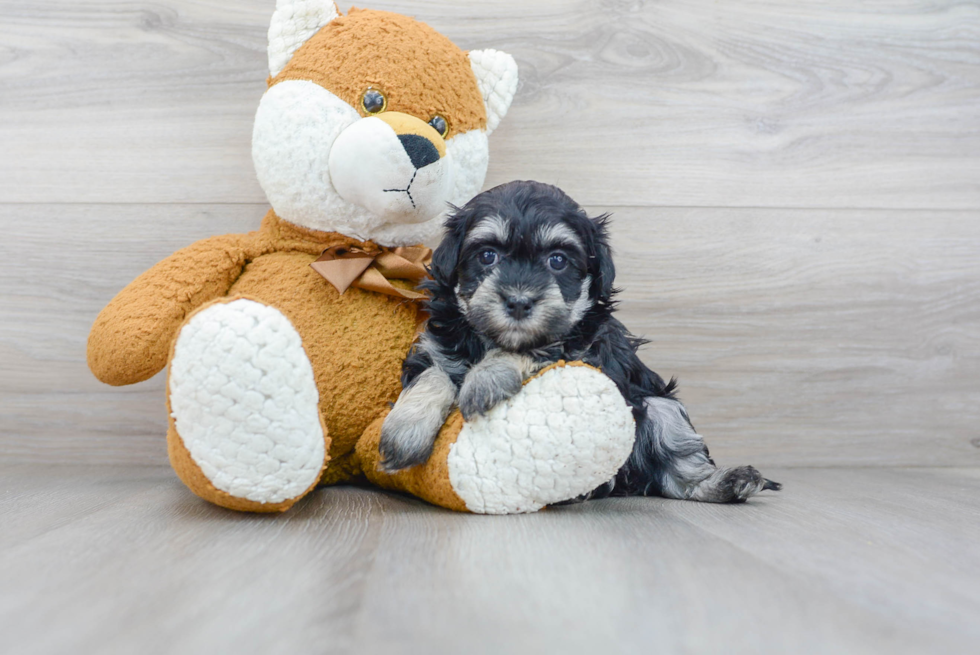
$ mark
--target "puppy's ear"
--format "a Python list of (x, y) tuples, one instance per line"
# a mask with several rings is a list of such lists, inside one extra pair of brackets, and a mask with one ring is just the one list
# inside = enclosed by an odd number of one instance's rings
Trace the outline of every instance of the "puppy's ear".
[(445, 233), (442, 241), (433, 253), (431, 267), (432, 278), (451, 293), (457, 283), (457, 268), (468, 225), (467, 212), (465, 208), (452, 207), (452, 213), (445, 225)]
[(589, 220), (593, 229), (589, 244), (589, 272), (593, 279), (593, 296), (598, 300), (609, 301), (616, 292), (614, 286), (615, 270), (611, 249), (608, 243), (608, 226), (610, 215), (604, 214)]

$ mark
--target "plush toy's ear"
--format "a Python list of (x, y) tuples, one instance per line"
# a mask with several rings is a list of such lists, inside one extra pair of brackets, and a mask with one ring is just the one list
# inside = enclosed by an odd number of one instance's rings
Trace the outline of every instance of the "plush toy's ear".
[(485, 105), (487, 116), (487, 133), (493, 132), (509, 109), (518, 85), (518, 67), (513, 57), (507, 53), (491, 49), (469, 51), (469, 58)]
[(277, 0), (277, 7), (273, 15), (268, 34), (268, 54), (270, 75), (274, 77), (286, 66), (295, 51), (321, 28), (341, 14), (333, 0)]

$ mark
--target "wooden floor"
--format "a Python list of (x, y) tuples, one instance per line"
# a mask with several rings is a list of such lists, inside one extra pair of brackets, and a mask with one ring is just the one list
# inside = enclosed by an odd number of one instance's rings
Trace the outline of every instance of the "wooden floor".
[(188, 493), (168, 469), (155, 467), (47, 467), (25, 464), (0, 467), (0, 652), (9, 653), (480, 653), (980, 653), (980, 469), (792, 469), (772, 471), (786, 486), (782, 494), (762, 496), (743, 506), (717, 506), (659, 499), (614, 499), (546, 510), (536, 515), (493, 517), (454, 514), (408, 498), (350, 487), (319, 490), (290, 513), (279, 516), (242, 515), (211, 506)]
[(722, 465), (756, 464), (787, 488), (736, 508), (648, 499), (612, 500), (513, 517), (458, 516), (406, 498), (355, 488), (321, 490), (285, 516), (259, 517), (228, 513), (191, 497), (166, 466), (164, 376), (121, 390), (98, 384), (85, 365), (86, 332), (100, 309), (131, 279), (171, 252), (207, 235), (254, 230), (268, 208), (249, 155), (252, 123), (267, 78), (266, 35), (275, 0), (0, 0), (0, 588), (0, 655), (116, 653), (807, 653), (980, 653), (980, 66), (980, 14), (976, 1), (930, 0), (860, 3), (849, 0), (603, 0), (366, 0), (358, 5), (415, 15), (467, 49), (498, 48), (515, 55), (522, 79), (512, 109), (492, 138), (488, 186), (525, 177), (561, 185), (592, 213), (612, 212), (623, 321), (653, 341), (642, 357), (664, 376), (677, 376), (693, 419)]

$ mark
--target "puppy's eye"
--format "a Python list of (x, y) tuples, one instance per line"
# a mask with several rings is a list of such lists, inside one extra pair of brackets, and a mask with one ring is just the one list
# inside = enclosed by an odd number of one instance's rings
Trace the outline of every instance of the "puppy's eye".
[(368, 88), (362, 96), (361, 101), (362, 107), (365, 112), (370, 115), (375, 115), (384, 111), (387, 105), (387, 98), (380, 90)]
[(431, 126), (444, 138), (448, 135), (449, 127), (446, 119), (438, 115), (434, 115), (428, 124)]
[(549, 265), (552, 270), (556, 271), (560, 271), (566, 268), (568, 262), (566, 256), (560, 253), (555, 253), (550, 256), (549, 261)]
[(495, 251), (491, 250), (484, 250), (478, 255), (478, 260), (482, 265), (486, 266), (490, 266), (496, 263), (498, 255)]

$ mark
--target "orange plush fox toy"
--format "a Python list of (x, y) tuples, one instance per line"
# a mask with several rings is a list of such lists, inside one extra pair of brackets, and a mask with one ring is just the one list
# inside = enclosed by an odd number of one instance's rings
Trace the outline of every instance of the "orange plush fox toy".
[(471, 423), (454, 413), (448, 418), (428, 463), (392, 475), (378, 470), (380, 424), (400, 390), (400, 367), (423, 319), (413, 288), (423, 274), (426, 249), (413, 245), (436, 236), (449, 203), (461, 205), (482, 189), (488, 161), (488, 136), (507, 112), (517, 85), (517, 67), (511, 56), (494, 50), (464, 52), (423, 23), (391, 13), (358, 9), (341, 16), (333, 3), (320, 0), (279, 0), (269, 30), (269, 88), (259, 104), (253, 135), (253, 157), (260, 182), (273, 206), (256, 232), (203, 239), (163, 260), (123, 289), (98, 316), (88, 339), (88, 363), (98, 379), (115, 386), (145, 381), (168, 365), (169, 455), (177, 475), (198, 496), (230, 509), (265, 512), (286, 510), (316, 487), (364, 477), (380, 486), (410, 493), (450, 509), (486, 513), (525, 512), (579, 495), (610, 479), (627, 458), (633, 443), (633, 418), (614, 386), (603, 374), (584, 366), (555, 366), (528, 382), (521, 393)]

